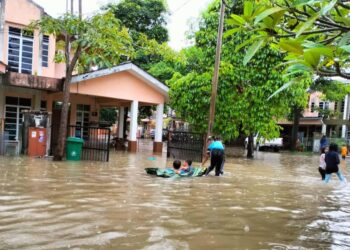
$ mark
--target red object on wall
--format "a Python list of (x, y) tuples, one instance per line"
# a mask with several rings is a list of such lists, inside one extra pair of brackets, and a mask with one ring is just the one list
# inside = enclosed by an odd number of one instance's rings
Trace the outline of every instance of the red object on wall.
[(45, 156), (46, 152), (46, 143), (47, 139), (46, 134), (46, 129), (44, 128), (29, 128), (29, 132), (28, 151), (28, 155), (34, 157), (41, 157)]

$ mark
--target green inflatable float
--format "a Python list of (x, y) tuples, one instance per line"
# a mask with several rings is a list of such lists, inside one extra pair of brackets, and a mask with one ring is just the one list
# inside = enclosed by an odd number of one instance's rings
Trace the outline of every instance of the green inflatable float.
[(145, 168), (146, 173), (150, 175), (154, 175), (154, 176), (166, 178), (175, 177), (200, 177), (204, 175), (205, 175), (207, 168), (197, 167), (192, 167), (190, 171), (186, 172), (177, 173), (173, 170), (175, 169), (167, 168)]

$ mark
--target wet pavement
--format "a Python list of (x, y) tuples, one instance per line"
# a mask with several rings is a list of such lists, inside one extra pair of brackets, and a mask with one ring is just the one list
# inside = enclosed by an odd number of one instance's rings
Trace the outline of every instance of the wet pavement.
[[(334, 175), (328, 185), (322, 184), (318, 171), (318, 156), (283, 153), (273, 153), (259, 152), (254, 160), (248, 160), (243, 157), (227, 159), (223, 178), (211, 176), (198, 178), (166, 179), (148, 176), (144, 172), (144, 167), (155, 167), (169, 165), (164, 157), (150, 157), (151, 153), (144, 151), (137, 154), (131, 154), (120, 152), (111, 152), (111, 159), (109, 163), (92, 162), (54, 162), (42, 159), (0, 157), (0, 249), (199, 249), (350, 249), (350, 189), (348, 184), (340, 184)], [(345, 170), (345, 175), (350, 181), (350, 174)], [(346, 168), (344, 162), (341, 168)]]

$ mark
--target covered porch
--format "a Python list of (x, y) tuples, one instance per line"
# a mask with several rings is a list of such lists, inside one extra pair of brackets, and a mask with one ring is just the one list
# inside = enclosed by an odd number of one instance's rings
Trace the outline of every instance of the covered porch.
[[(129, 111), (130, 121), (128, 132), (128, 150), (131, 152), (137, 152), (137, 138), (138, 118), (139, 108), (145, 106), (156, 106), (156, 115), (155, 132), (153, 146), (154, 153), (161, 153), (163, 144), (162, 139), (164, 105), (168, 98), (168, 87), (132, 63), (128, 63), (111, 68), (75, 76), (72, 79), (70, 90), (71, 94), (70, 101), (70, 113), (69, 124), (73, 126), (77, 125), (81, 126), (99, 124), (99, 112), (101, 108), (110, 107), (119, 109), (117, 118), (118, 124), (117, 138), (124, 139), (126, 128), (126, 118)], [(54, 93), (47, 96), (48, 102), (48, 106), (52, 107), (53, 117), (55, 114), (55, 104), (62, 100), (62, 93)]]

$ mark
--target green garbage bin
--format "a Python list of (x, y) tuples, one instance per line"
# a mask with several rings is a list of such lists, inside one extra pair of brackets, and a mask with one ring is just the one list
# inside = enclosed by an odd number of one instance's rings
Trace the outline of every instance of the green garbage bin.
[(74, 137), (68, 137), (66, 141), (66, 160), (77, 161), (81, 160), (82, 147), (84, 142), (84, 140), (80, 138)]

